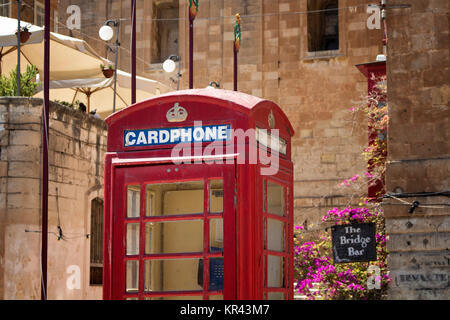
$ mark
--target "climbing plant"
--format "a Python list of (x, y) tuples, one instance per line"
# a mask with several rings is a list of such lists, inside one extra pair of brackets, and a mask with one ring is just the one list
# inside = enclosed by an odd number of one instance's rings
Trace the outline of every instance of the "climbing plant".
[[(362, 153), (368, 164), (368, 170), (361, 174), (356, 174), (340, 183), (338, 187), (347, 189), (348, 193), (357, 193), (359, 197), (359, 204), (342, 208), (335, 208), (324, 214), (321, 220), (326, 226), (373, 222), (376, 227), (376, 242), (377, 260), (369, 262), (342, 263), (340, 264), (334, 263), (332, 256), (331, 230), (327, 228), (322, 228), (312, 240), (304, 225), (296, 226), (294, 234), (294, 263), (296, 284), (295, 289), (298, 295), (302, 295), (309, 299), (381, 299), (385, 298), (388, 285), (390, 281), (387, 265), (387, 257), (388, 253), (386, 245), (388, 238), (386, 232), (384, 215), (379, 200), (384, 191), (384, 176), (386, 164), (387, 148), (386, 142), (388, 118), (388, 106), (386, 98), (386, 78), (373, 79), (376, 84), (364, 104), (349, 109), (354, 113), (362, 112), (367, 116), (370, 135), (369, 143)], [(375, 199), (367, 196), (367, 188), (374, 185), (381, 185)]]

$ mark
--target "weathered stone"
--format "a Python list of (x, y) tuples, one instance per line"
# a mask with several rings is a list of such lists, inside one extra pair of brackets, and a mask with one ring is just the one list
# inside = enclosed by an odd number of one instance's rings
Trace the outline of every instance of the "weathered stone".
[[(79, 299), (84, 297), (101, 298), (100, 290), (90, 290), (88, 282), (83, 282), (84, 289), (75, 293), (66, 286), (66, 268), (71, 265), (83, 266), (83, 272), (89, 273), (89, 265), (82, 265), (89, 257), (89, 246), (86, 237), (90, 206), (90, 189), (103, 181), (103, 161), (106, 139), (106, 128), (103, 122), (77, 113), (73, 110), (52, 103), (51, 114), (49, 144), (49, 262), (48, 266), (49, 274), (49, 299)], [(0, 176), (0, 269), (2, 276), (0, 286), (0, 299), (39, 299), (40, 295), (39, 258), (40, 228), (42, 177), (40, 119), (42, 107), (42, 99), (7, 98), (10, 107), (8, 117), (2, 118), (11, 121), (0, 127), (0, 136), (6, 136), (1, 147)], [(71, 239), (70, 242), (58, 241), (58, 224), (62, 229), (64, 235)], [(85, 141), (79, 141), (80, 135), (73, 135), (81, 130), (86, 132)], [(96, 188), (95, 195), (102, 197), (101, 193)], [(90, 140), (88, 133), (95, 137)], [(4, 102), (5, 98), (0, 98), (0, 102)], [(80, 169), (78, 163), (84, 163)], [(89, 282), (89, 277), (84, 278)]]
[(406, 251), (411, 252), (418, 251), (445, 250), (450, 247), (450, 232), (436, 232), (434, 233), (421, 233), (399, 234), (390, 234), (388, 244), (387, 244), (389, 252), (401, 252)]

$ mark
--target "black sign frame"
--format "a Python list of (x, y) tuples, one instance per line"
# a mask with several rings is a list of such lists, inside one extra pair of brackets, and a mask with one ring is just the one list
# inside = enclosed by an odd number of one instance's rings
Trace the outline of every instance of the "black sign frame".
[(343, 263), (364, 262), (377, 261), (376, 242), (376, 230), (375, 223), (360, 223), (354, 224), (338, 225), (331, 227), (332, 233), (332, 247), (334, 263)]

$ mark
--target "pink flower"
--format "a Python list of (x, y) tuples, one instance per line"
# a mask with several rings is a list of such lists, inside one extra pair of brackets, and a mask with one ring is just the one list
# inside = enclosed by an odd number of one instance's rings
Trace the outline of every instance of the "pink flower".
[(365, 172), (365, 175), (369, 178), (373, 178), (373, 175), (371, 173), (367, 172)]

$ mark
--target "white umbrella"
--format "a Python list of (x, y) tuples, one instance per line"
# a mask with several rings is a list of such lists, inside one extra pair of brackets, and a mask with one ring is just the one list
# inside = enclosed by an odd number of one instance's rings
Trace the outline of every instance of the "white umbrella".
[[(109, 63), (110, 62), (100, 56), (83, 40), (51, 32), (50, 37), (50, 81), (55, 80), (80, 79), (95, 78), (104, 78), (100, 65)], [(16, 68), (17, 62), (17, 40), (16, 36), (17, 26), (17, 20), (5, 17), (0, 17), (0, 74), (7, 74)], [(40, 27), (21, 21), (21, 27), (30, 26), (29, 32), (32, 34), (27, 42), (21, 44), (21, 70), (25, 70), (27, 65), (31, 64), (36, 66), (40, 74), (43, 74), (44, 68), (44, 29)]]
[[(82, 102), (87, 105), (88, 111), (95, 110), (103, 120), (113, 112), (113, 100), (114, 96), (113, 83), (114, 78), (104, 79), (106, 78), (99, 78), (97, 79), (80, 79), (53, 81), (50, 82), (50, 99), (54, 101), (63, 101), (71, 103), (78, 101)], [(137, 76), (136, 79), (136, 102), (148, 99), (153, 96), (172, 91), (169, 87), (157, 81)], [(117, 85), (116, 112), (131, 105), (131, 74), (118, 70), (117, 75)], [(38, 92), (35, 97), (43, 98), (42, 84)]]

